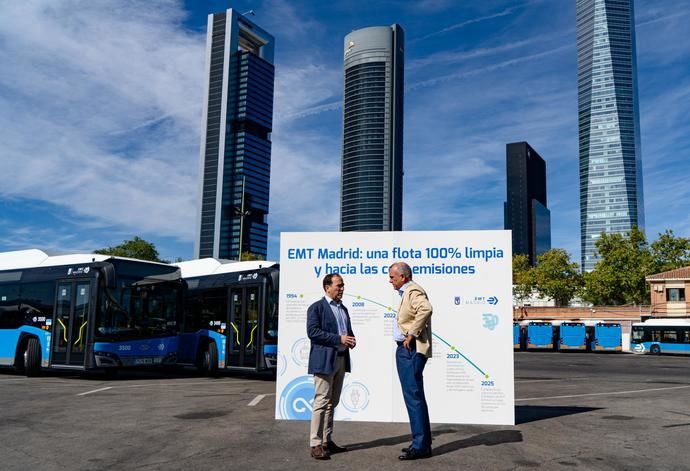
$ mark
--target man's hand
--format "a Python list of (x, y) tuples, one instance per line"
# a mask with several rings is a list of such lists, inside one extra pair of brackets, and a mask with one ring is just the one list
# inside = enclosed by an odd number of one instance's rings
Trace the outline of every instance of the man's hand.
[(410, 346), (413, 341), (415, 341), (415, 337), (413, 335), (409, 334), (408, 334), (404, 340), (403, 343), (404, 349), (405, 347), (408, 351), (412, 349), (411, 348)]
[(354, 348), (356, 345), (356, 338), (353, 336), (341, 335), (341, 344), (348, 347), (349, 348)]

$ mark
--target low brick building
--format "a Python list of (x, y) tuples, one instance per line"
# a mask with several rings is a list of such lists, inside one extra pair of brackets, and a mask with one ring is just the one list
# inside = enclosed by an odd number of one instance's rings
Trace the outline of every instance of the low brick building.
[(651, 315), (654, 317), (686, 317), (690, 316), (690, 304), (687, 299), (690, 294), (690, 266), (648, 276), (646, 280), (650, 287), (651, 303)]

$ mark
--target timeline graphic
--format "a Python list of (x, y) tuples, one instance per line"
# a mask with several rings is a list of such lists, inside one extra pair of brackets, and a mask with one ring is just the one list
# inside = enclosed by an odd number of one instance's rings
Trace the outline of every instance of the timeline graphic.
[[(456, 347), (435, 332), (432, 331), (432, 335), (444, 344), (455, 354), (457, 354), (461, 357), (476, 370), (486, 379), (490, 379), (490, 375), (480, 368), (480, 367), (464, 354)], [(366, 298), (360, 295), (348, 294), (342, 295), (360, 300), (366, 301), (386, 309), (387, 313), (395, 313), (395, 310), (390, 306), (385, 305), (371, 299)]]

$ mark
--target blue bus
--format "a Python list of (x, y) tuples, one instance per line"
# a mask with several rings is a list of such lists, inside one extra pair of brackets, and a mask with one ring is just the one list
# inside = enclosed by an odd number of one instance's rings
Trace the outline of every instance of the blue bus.
[(582, 322), (564, 322), (560, 323), (558, 349), (561, 350), (587, 350), (586, 331), (586, 325)]
[(621, 324), (617, 323), (604, 323), (600, 322), (591, 327), (591, 333), (589, 337), (589, 349), (592, 351), (622, 351), (622, 331)]
[(0, 253), (0, 365), (10, 367), (29, 376), (35, 376), (44, 368), (84, 371), (98, 369), (114, 372), (119, 368), (131, 366), (175, 364), (184, 288), (178, 268), (163, 264), (95, 254), (81, 254), (52, 256), (36, 249)]
[(235, 261), (207, 258), (174, 264), (180, 268), (187, 285), (184, 328), (180, 336), (180, 347), (178, 353), (178, 365), (193, 365), (207, 374), (214, 374), (220, 370), (258, 371), (275, 369), (277, 360), (279, 265), (273, 262), (261, 261)]
[(513, 334), (514, 346), (514, 350), (520, 350), (521, 346), (521, 331), (520, 324), (514, 321), (513, 326)]
[(673, 354), (690, 354), (690, 319), (649, 319), (642, 323), (634, 323), (632, 327), (631, 344), (631, 350), (636, 353), (643, 353), (660, 354), (664, 353)]
[(526, 348), (529, 350), (539, 349), (544, 350), (548, 349), (552, 350), (554, 347), (554, 335), (555, 329), (552, 322), (538, 321), (530, 321), (527, 326), (526, 341)]

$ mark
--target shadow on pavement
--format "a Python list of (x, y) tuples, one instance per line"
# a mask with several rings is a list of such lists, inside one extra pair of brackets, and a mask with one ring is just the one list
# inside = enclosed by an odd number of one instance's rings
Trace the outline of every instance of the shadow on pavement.
[[(450, 442), (433, 448), (433, 456), (441, 455), (462, 449), (481, 445), (488, 446), (492, 446), (507, 443), (523, 442), (522, 433), (517, 430), (499, 430), (480, 434), (470, 437)], [(378, 439), (373, 441), (350, 444), (347, 445), (348, 449), (352, 451), (362, 450), (372, 448), (399, 445), (408, 446), (410, 439), (410, 434), (396, 436)], [(455, 429), (440, 429), (431, 431), (434, 438), (450, 433), (455, 434), (462, 433)]]
[(539, 406), (516, 406), (516, 425), (563, 416), (589, 412), (600, 409), (602, 408), (578, 407)]
[[(354, 451), (387, 446), (400, 445), (408, 446), (410, 441), (410, 434), (399, 435), (399, 436), (383, 438), (367, 442), (348, 444), (347, 449)], [(435, 438), (441, 435), (449, 433), (458, 433), (458, 431), (454, 429), (438, 429), (436, 430), (432, 430), (432, 436)]]
[(467, 438), (455, 441), (433, 448), (433, 452), (434, 456), (441, 455), (466, 448), (483, 445), (488, 446), (493, 446), (508, 443), (517, 443), (523, 441), (522, 434), (519, 430), (498, 430), (484, 433)]

